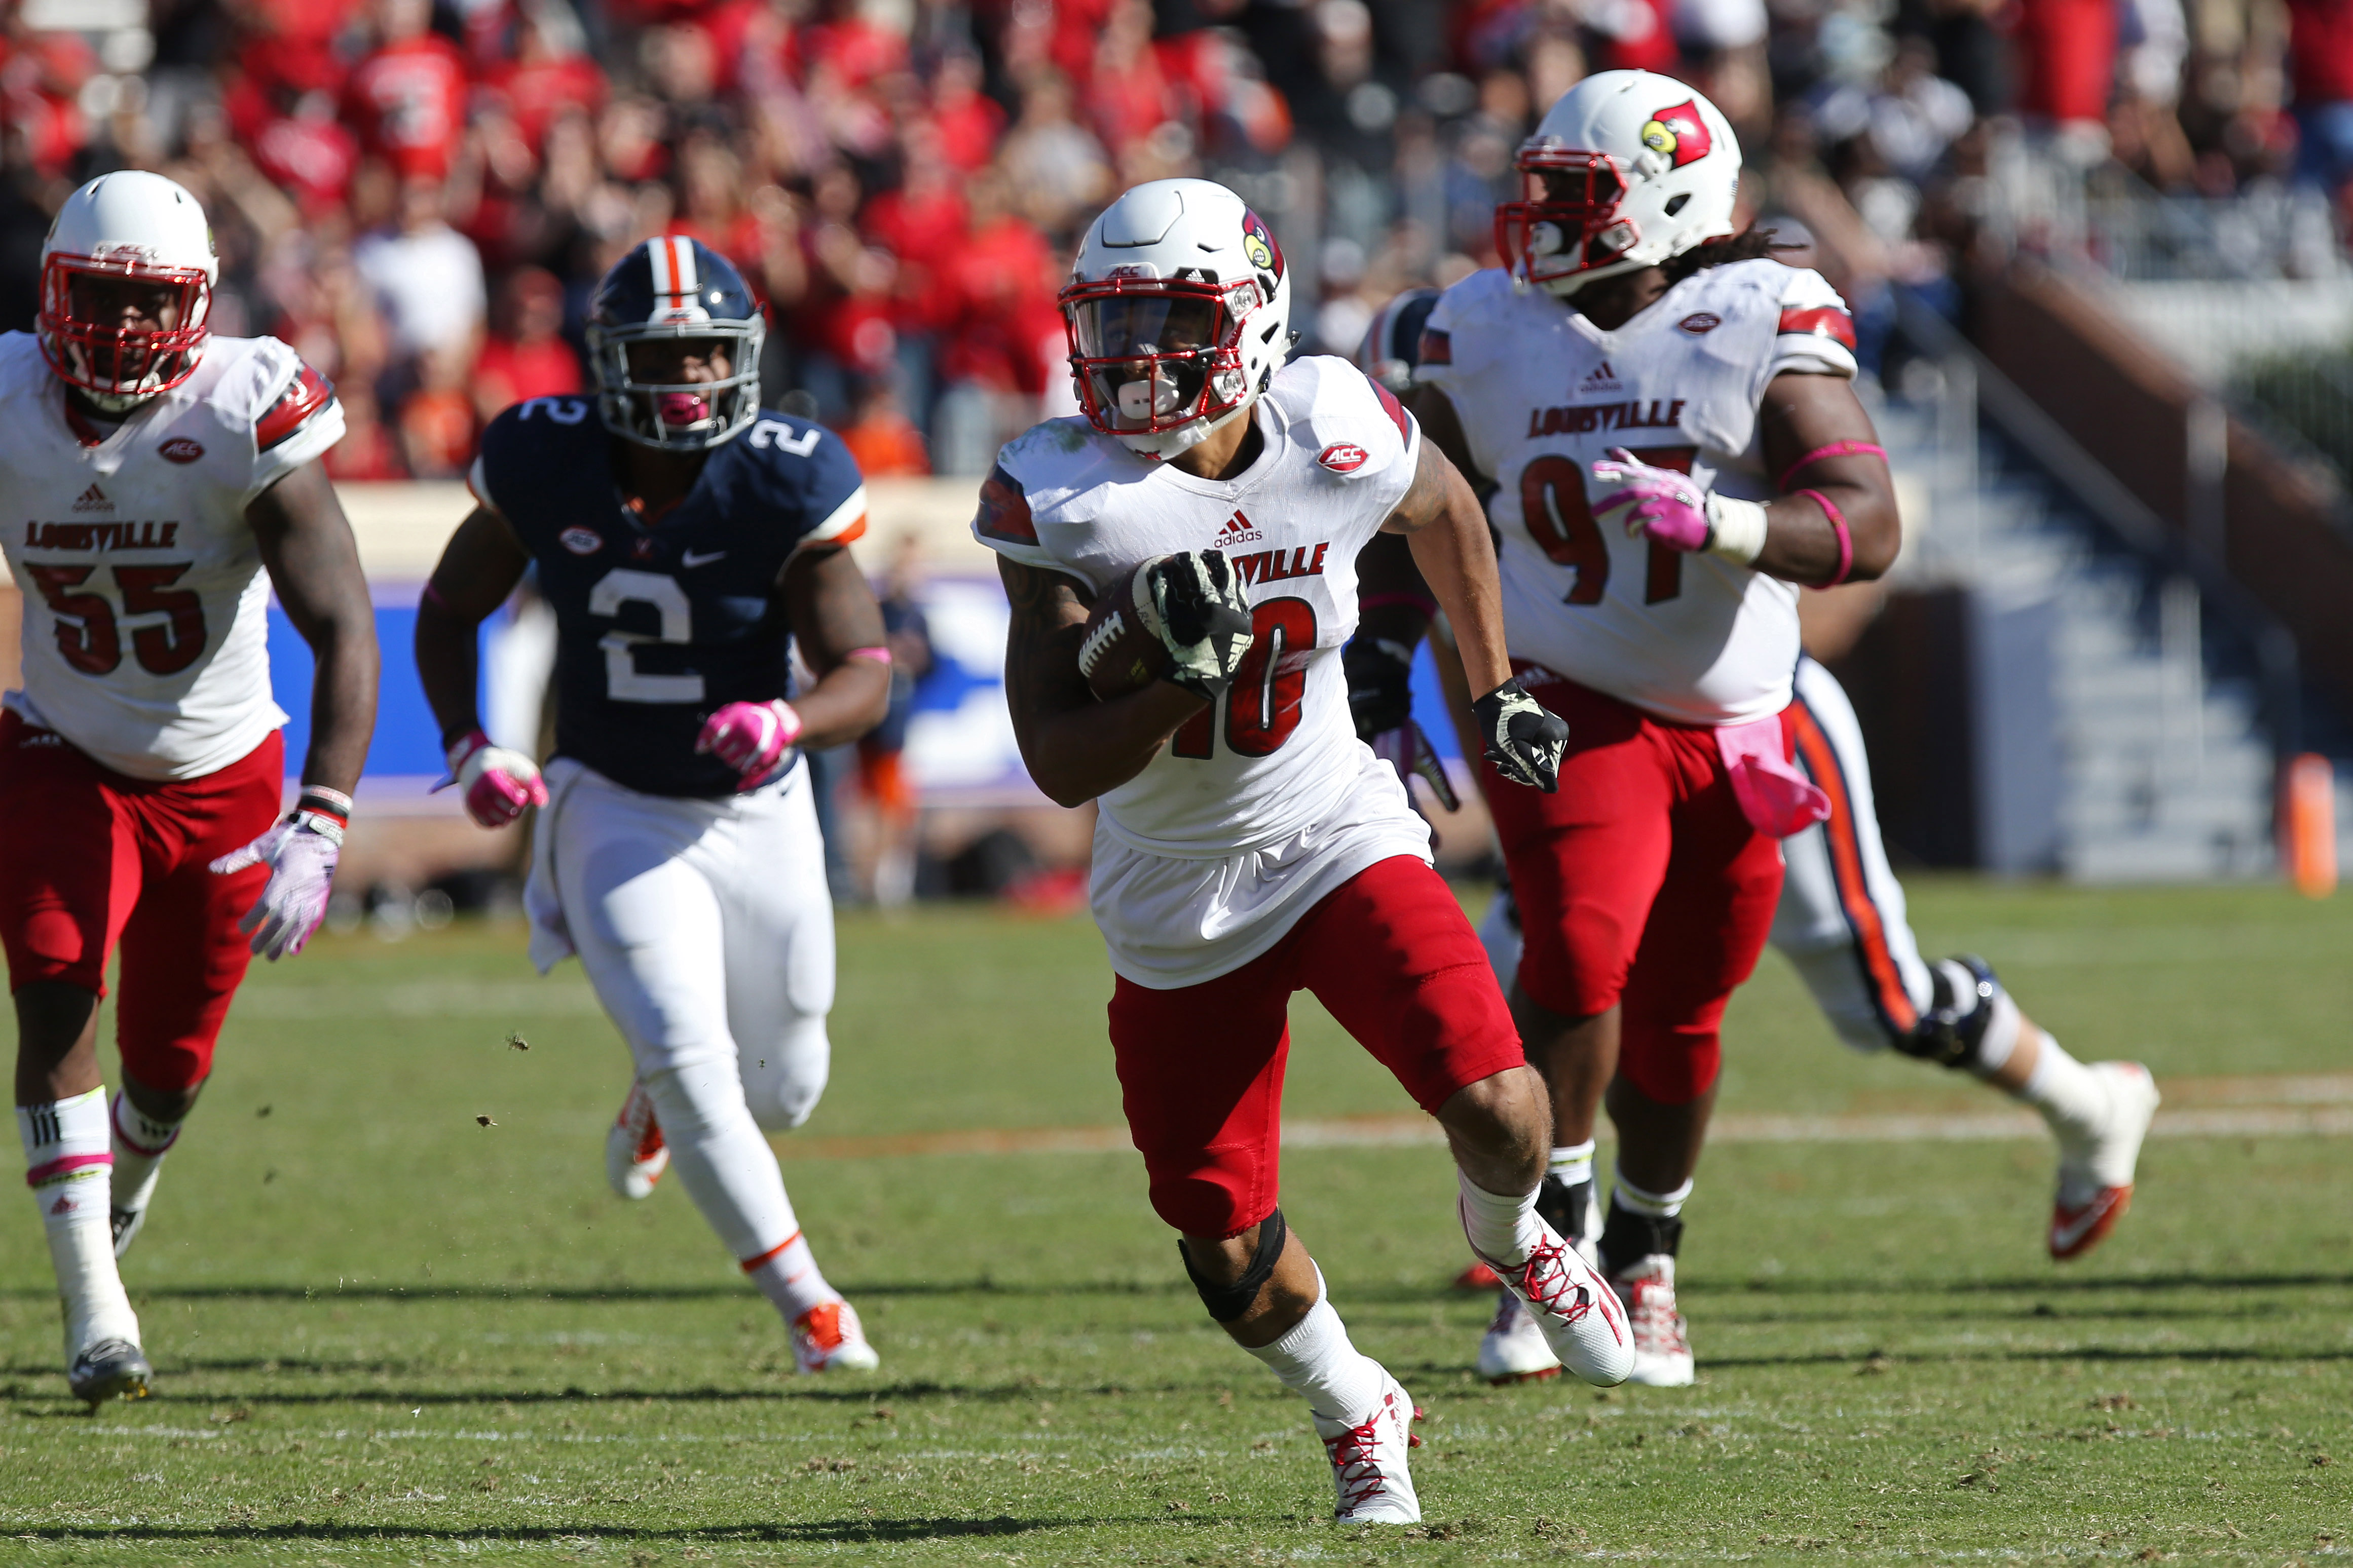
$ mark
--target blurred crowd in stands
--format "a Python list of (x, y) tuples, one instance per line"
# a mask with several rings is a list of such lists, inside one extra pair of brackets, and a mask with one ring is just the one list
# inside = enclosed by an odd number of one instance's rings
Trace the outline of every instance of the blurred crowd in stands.
[(1746, 211), (1801, 241), (1862, 307), (1893, 282), (1946, 301), (2031, 237), (2000, 213), (2009, 184), (2092, 173), (2211, 200), (2267, 184), (2340, 196), (2353, 183), (2353, 0), (149, 0), (142, 26), (118, 0), (18, 0), (0, 38), (0, 327), (29, 326), (46, 214), (77, 181), (120, 165), (160, 169), (196, 191), (213, 216), (224, 264), (216, 329), (280, 335), (339, 384), (352, 430), (329, 464), (348, 479), (460, 475), (482, 421), (513, 400), (580, 388), (579, 326), (594, 280), (633, 243), (659, 232), (691, 234), (735, 259), (771, 307), (767, 395), (827, 420), (875, 474), (983, 472), (1000, 439), (1045, 413), (1072, 412), (1055, 291), (1085, 220), (1124, 184), (1184, 173), (1223, 180), (1267, 215), (1292, 259), (1303, 349), (1346, 353), (1389, 293), (1491, 262), (1491, 207), (1514, 189), (1513, 152), (1553, 100), (1588, 70), (1635, 66), (1678, 75), (1713, 96), (1741, 134)]

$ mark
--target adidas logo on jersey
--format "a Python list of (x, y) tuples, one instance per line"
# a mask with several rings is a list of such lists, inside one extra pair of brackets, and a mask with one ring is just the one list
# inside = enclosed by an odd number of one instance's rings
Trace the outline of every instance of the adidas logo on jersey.
[(1620, 390), (1620, 384), (1609, 362), (1605, 359), (1589, 374), (1577, 384), (1575, 395), (1581, 395), (1595, 393)]
[(94, 482), (74, 502), (71, 509), (76, 514), (98, 511), (111, 511), (115, 505), (106, 495), (100, 487)]
[(1221, 550), (1229, 550), (1235, 546), (1260, 542), (1264, 535), (1244, 513), (1238, 510), (1223, 524), (1213, 546)]

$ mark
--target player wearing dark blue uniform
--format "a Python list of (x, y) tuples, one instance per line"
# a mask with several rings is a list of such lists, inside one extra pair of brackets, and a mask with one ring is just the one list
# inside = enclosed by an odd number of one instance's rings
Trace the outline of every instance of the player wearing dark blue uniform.
[[(702, 1214), (786, 1318), (804, 1371), (875, 1365), (855, 1314), (818, 1270), (763, 1134), (806, 1121), (828, 1073), (834, 935), (803, 743), (818, 748), (853, 741), (882, 718), (890, 682), (882, 616), (845, 546), (864, 531), (865, 492), (854, 460), (822, 426), (762, 411), (757, 396), (762, 313), (733, 266), (694, 240), (663, 236), (631, 250), (602, 281), (589, 311), (596, 398), (536, 398), (502, 413), (486, 431), (469, 480), (479, 504), (447, 546), (419, 608), (416, 657), (469, 812), (483, 826), (501, 826), (537, 805), (530, 887), (533, 959), (543, 972), (575, 952), (634, 1056), (636, 1081), (607, 1142), (607, 1174), (623, 1196), (644, 1197), (671, 1162)], [(556, 744), (545, 771), (481, 731), (476, 704), (478, 628), (533, 565), (558, 623)], [(791, 695), (794, 645), (817, 680)]]

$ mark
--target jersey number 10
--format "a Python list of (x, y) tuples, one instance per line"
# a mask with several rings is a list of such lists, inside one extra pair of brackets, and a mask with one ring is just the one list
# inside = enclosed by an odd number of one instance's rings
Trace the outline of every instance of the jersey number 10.
[[(1608, 542), (1590, 510), (1580, 465), (1564, 455), (1547, 454), (1530, 461), (1521, 475), (1522, 512), (1529, 534), (1552, 562), (1577, 569), (1577, 581), (1563, 602), (1581, 606), (1601, 603), (1611, 571)], [(1649, 539), (1644, 603), (1653, 605), (1680, 596), (1683, 553)], [(1638, 448), (1631, 454), (1645, 464), (1689, 474), (1697, 451), (1694, 447)]]
[[(1237, 668), (1234, 679), (1224, 699), (1226, 744), (1237, 754), (1257, 758), (1271, 754), (1286, 742), (1300, 722), (1306, 675), (1306, 657), (1316, 647), (1317, 621), (1311, 603), (1296, 597), (1278, 597), (1252, 606), (1252, 644)], [(1211, 757), (1217, 706), (1213, 704), (1188, 720), (1172, 737), (1173, 755), (1198, 760)]]

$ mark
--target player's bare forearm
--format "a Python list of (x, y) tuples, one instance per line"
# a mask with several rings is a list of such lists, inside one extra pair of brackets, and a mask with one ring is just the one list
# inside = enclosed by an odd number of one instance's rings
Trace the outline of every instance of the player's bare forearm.
[(1892, 567), (1902, 544), (1900, 519), (1888, 467), (1883, 458), (1867, 453), (1816, 458), (1793, 475), (1788, 470), (1810, 454), (1845, 441), (1877, 445), (1875, 429), (1846, 378), (1787, 373), (1772, 380), (1760, 408), (1761, 446), (1767, 470), (1778, 482), (1785, 475), (1792, 491), (1767, 505), (1766, 544), (1753, 563), (1757, 571), (1797, 583), (1827, 584), (1839, 571), (1841, 551), (1835, 529), (1820, 500), (1793, 491), (1810, 489), (1835, 506), (1846, 523), (1853, 556), (1843, 581), (1873, 581)]
[(782, 590), (788, 621), (806, 661), (819, 678), (812, 688), (794, 697), (792, 705), (805, 724), (800, 744), (810, 749), (823, 749), (855, 740), (881, 723), (889, 707), (891, 668), (880, 658), (849, 655), (887, 646), (883, 617), (867, 580), (846, 548), (805, 550), (786, 568)]
[(1090, 606), (1090, 595), (1074, 579), (1000, 558), (999, 568), (1012, 613), (1008, 640), (1005, 679), (1008, 708), (1024, 762), (1041, 791), (1063, 806), (1077, 806), (1134, 777), (1147, 766), (1176, 730), (1203, 709), (1203, 700), (1169, 682), (1158, 681), (1110, 701), (1096, 701), (1079, 669), (1078, 652)]
[(311, 738), (301, 781), (351, 795), (360, 779), (375, 723), (380, 664), (372, 602), (349, 524), (322, 468), (314, 461), (290, 473), (249, 504), (246, 512), (276, 594), (290, 620), (312, 650), (315, 663), (311, 708)]
[(1489, 526), (1474, 493), (1456, 466), (1425, 436), (1419, 449), (1419, 466), (1410, 489), (1383, 525), (1383, 531), (1405, 535), (1416, 567), (1451, 625), (1474, 693), (1484, 694), (1501, 686), (1510, 676), (1501, 605), (1500, 578)]
[(419, 605), (414, 641), (415, 658), (422, 687), (437, 721), (444, 747), (480, 726), (477, 702), (479, 625), (503, 603), (520, 581), (530, 559), (503, 516), (488, 507), (478, 507), (451, 536), (426, 587)]

